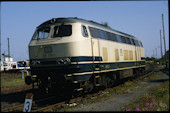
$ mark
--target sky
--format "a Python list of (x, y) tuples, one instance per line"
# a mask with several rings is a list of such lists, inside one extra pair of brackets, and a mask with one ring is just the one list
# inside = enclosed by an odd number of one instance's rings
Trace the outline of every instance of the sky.
[(8, 42), (7, 38), (11, 39), (10, 40), (10, 55), (13, 57), (14, 61), (29, 60), (28, 45), (34, 33), (37, 26), (44, 22), (53, 18), (68, 17), (76, 17), (88, 20), (92, 20), (99, 23), (107, 22), (110, 27), (114, 29), (134, 36), (140, 40), (143, 44), (145, 51), (145, 56), (148, 57), (152, 57), (152, 56), (156, 57), (156, 49), (157, 51), (157, 58), (161, 58), (160, 41), (160, 31), (161, 29), (162, 46), (162, 50), (164, 55), (163, 31), (162, 20), (162, 13), (164, 16), (164, 26), (165, 32), (166, 50), (169, 50), (169, 25), (168, 4), (168, 0), (160, 0), (158, 1), (47, 1), (40, 1), (32, 2), (34, 1), (20, 2), (1, 2), (1, 10), (0, 8), (1, 14), (1, 54), (3, 53), (8, 54)]

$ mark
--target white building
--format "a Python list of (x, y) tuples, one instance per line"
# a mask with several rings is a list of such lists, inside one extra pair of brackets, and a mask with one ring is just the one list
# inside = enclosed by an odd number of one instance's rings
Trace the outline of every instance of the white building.
[(5, 57), (4, 60), (6, 62), (13, 62), (13, 58), (11, 57)]
[(18, 68), (17, 63), (18, 62), (14, 62), (12, 57), (11, 57), (7, 55), (3, 55), (4, 59), (4, 61), (1, 61), (1, 69), (0, 67), (1, 70), (0, 71), (6, 71), (12, 69), (17, 69)]

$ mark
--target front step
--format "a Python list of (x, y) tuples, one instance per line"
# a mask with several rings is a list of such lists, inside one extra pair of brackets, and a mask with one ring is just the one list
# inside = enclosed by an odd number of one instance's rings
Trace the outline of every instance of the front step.
[(100, 86), (100, 84), (95, 84), (95, 86)]
[(101, 76), (97, 75), (95, 77), (95, 85), (96, 87), (100, 86), (100, 82), (98, 81), (100, 81), (100, 77)]
[(84, 89), (82, 88), (78, 88), (80, 89), (76, 89), (76, 91), (82, 91)]
[(95, 78), (99, 78), (101, 76), (95, 76)]

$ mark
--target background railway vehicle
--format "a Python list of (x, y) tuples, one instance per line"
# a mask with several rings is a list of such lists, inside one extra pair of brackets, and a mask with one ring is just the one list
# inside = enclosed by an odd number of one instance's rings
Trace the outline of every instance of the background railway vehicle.
[(1, 72), (5, 71), (5, 72), (10, 70), (14, 70), (17, 69), (17, 62), (12, 60), (14, 59), (13, 58), (7, 55), (3, 54), (3, 58), (4, 57), (3, 61), (1, 61)]
[(13, 61), (1, 61), (1, 70), (0, 71), (3, 72), (15, 72), (25, 70), (25, 69), (28, 70), (30, 69), (29, 62), (30, 61), (17, 61), (19, 62)]
[(17, 64), (18, 68), (16, 69), (24, 70), (25, 69), (29, 70), (30, 68), (30, 62), (27, 60), (23, 60), (25, 61), (18, 61)]
[(75, 90), (77, 91), (90, 92), (95, 88), (99, 86), (108, 87), (117, 82), (121, 79), (129, 77), (136, 77), (140, 75), (144, 72), (145, 68), (145, 55), (143, 46), (140, 40), (131, 35), (109, 28), (101, 24), (95, 22), (77, 18), (54, 18), (47, 21), (38, 26), (29, 44), (29, 55), (30, 61), (31, 75), (26, 76), (25, 81), (28, 85), (36, 83), (42, 89), (47, 92), (54, 91), (62, 90), (70, 92)]
[(1, 70), (0, 71), (2, 72), (6, 71), (4, 72), (17, 72), (18, 70), (22, 70), (26, 69), (29, 70), (30, 68), (29, 64), (30, 66), (30, 64), (28, 60), (18, 61), (13, 61), (13, 58), (9, 55), (5, 55), (5, 53), (1, 55), (3, 55), (3, 60), (1, 62), (1, 69), (0, 67)]

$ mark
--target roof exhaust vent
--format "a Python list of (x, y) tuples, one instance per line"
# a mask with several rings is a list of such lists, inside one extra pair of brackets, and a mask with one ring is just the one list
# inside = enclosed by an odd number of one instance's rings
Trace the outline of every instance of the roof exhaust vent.
[(57, 20), (54, 18), (52, 20), (51, 18), (51, 23), (53, 23)]

